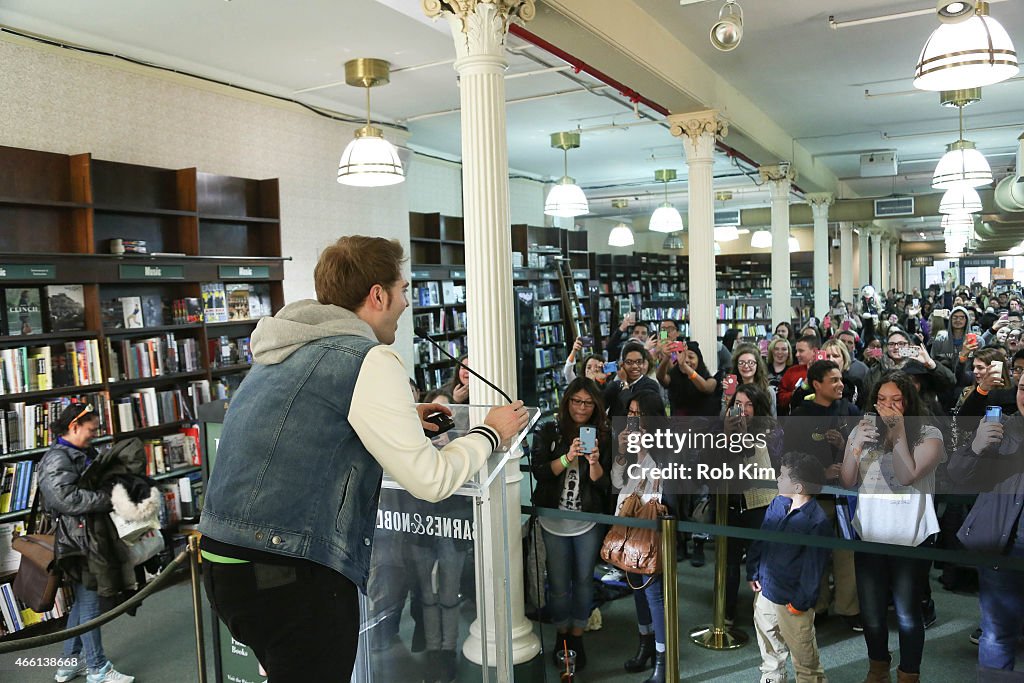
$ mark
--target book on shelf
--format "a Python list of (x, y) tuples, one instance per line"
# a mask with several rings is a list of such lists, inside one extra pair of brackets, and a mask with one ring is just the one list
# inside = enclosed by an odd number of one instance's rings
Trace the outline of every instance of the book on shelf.
[(103, 329), (121, 329), (125, 327), (124, 322), (122, 305), (120, 299), (116, 298), (102, 299), (100, 303), (101, 322)]
[(18, 521), (0, 524), (0, 575), (17, 571), (20, 565), (21, 554), (13, 548), (12, 543), (15, 534), (21, 535), (25, 530), (25, 526), (23, 521)]
[(41, 305), (41, 293), (39, 287), (17, 287), (4, 289), (7, 330), (6, 335), (13, 336), (39, 334), (43, 333), (43, 317)]
[(35, 460), (25, 460), (1, 465), (2, 469), (0, 473), (0, 514), (20, 511), (29, 509), (38, 484), (38, 473)]
[(254, 319), (273, 315), (269, 284), (263, 283), (256, 283), (247, 285), (249, 289), (248, 304), (250, 319)]
[(129, 329), (141, 328), (144, 327), (142, 312), (141, 298), (136, 296), (134, 297), (120, 297), (120, 301), (122, 313), (123, 327)]
[(250, 285), (243, 283), (225, 283), (225, 289), (229, 320), (234, 321), (242, 321), (250, 319)]
[(229, 320), (226, 299), (226, 291), (223, 283), (217, 282), (201, 283), (201, 290), (204, 314), (204, 318), (207, 323), (228, 322)]
[(199, 323), (203, 322), (203, 314), (200, 299), (196, 297), (187, 297), (173, 300), (172, 305), (172, 316), (173, 324), (180, 325)]
[(166, 324), (165, 307), (163, 299), (158, 295), (145, 295), (140, 297), (142, 306), (143, 325), (146, 327), (159, 327)]
[(84, 286), (80, 284), (63, 284), (45, 286), (45, 292), (47, 304), (47, 315), (50, 332), (77, 331), (86, 329), (85, 311)]
[(108, 243), (108, 247), (109, 253), (117, 255), (124, 254), (145, 254), (149, 253), (146, 240), (122, 238), (111, 238)]

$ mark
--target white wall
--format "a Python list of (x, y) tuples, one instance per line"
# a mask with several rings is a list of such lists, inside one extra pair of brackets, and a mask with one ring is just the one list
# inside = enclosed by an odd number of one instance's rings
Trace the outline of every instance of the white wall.
[[(67, 154), (90, 152), (94, 158), (170, 168), (195, 167), (204, 172), (254, 178), (280, 178), (282, 253), (294, 260), (285, 264), (285, 299), (289, 301), (313, 296), (312, 272), (321, 248), (343, 235), (360, 233), (400, 239), (408, 251), (408, 183), (373, 189), (350, 188), (336, 183), (337, 162), (355, 127), (267, 98), (106, 59), (82, 57), (64, 50), (28, 45), (18, 39), (3, 37), (0, 46), (0, 144)], [(411, 364), (411, 315), (402, 318), (397, 347)]]

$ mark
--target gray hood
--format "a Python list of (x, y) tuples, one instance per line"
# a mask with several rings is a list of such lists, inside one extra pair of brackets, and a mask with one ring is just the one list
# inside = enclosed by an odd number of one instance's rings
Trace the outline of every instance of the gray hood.
[(376, 341), (376, 336), (370, 326), (351, 311), (334, 305), (320, 303), (310, 299), (305, 299), (290, 304), (281, 309), (274, 317), (261, 319), (251, 336), (251, 346), (254, 362), (266, 365), (280, 363), (304, 345), (319, 339), (343, 335), (357, 335)]

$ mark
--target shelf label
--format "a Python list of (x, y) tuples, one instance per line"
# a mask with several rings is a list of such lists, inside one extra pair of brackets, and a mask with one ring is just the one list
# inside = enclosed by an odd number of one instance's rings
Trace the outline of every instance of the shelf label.
[(220, 279), (237, 279), (241, 278), (248, 279), (268, 279), (270, 276), (269, 266), (219, 266), (218, 270)]
[(7, 280), (52, 280), (56, 278), (56, 269), (54, 265), (35, 265), (13, 264), (0, 264), (0, 279)]
[(465, 271), (452, 270), (450, 273), (452, 279), (465, 279), (466, 275), (465, 276)]
[(121, 279), (166, 280), (177, 280), (184, 279), (184, 266), (180, 265), (147, 265), (121, 264), (119, 267), (119, 275)]

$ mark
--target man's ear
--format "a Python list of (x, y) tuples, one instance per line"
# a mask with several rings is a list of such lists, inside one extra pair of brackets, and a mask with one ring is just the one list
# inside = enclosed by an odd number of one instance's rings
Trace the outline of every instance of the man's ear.
[(365, 303), (369, 305), (375, 310), (383, 310), (385, 307), (387, 293), (381, 284), (374, 284), (370, 290)]

